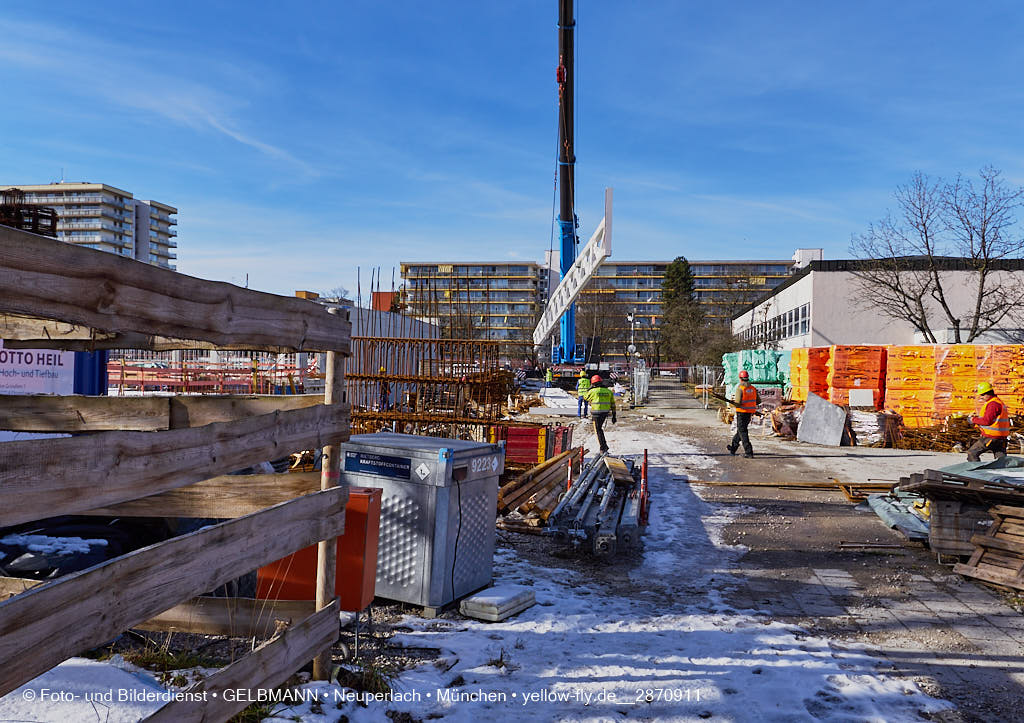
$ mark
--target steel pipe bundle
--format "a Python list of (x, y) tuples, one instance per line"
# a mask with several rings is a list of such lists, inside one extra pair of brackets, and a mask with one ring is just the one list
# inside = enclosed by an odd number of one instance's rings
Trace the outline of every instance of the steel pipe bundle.
[(548, 523), (557, 539), (569, 543), (576, 549), (584, 549), (598, 556), (611, 555), (618, 551), (626, 551), (635, 546), (639, 538), (640, 499), (638, 490), (616, 482), (609, 468), (609, 464), (616, 464), (621, 471), (622, 463), (601, 454), (585, 466), (579, 478), (549, 517)]

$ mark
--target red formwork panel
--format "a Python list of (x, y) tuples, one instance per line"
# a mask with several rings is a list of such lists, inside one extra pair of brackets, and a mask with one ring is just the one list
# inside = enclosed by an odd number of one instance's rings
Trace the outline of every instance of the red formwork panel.
[[(344, 535), (337, 538), (337, 558), (335, 591), (339, 598), (341, 610), (356, 612), (365, 609), (374, 598), (382, 489), (351, 487), (346, 507)], [(257, 575), (257, 598), (279, 600), (315, 600), (317, 545), (312, 545), (259, 569)]]
[(543, 426), (507, 425), (494, 425), (489, 429), (488, 441), (494, 443), (505, 440), (505, 463), (535, 465), (548, 459), (548, 442), (549, 430)]

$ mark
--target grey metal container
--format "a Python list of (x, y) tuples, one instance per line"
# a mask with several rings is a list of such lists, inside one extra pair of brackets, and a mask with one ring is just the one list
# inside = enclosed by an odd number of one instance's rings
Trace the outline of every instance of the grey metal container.
[(382, 499), (375, 592), (376, 596), (436, 609), (490, 584), (492, 577), (498, 480), (504, 465), (504, 446), (500, 445), (401, 434), (379, 433), (352, 436), (342, 447), (342, 474), (349, 485), (382, 488)]

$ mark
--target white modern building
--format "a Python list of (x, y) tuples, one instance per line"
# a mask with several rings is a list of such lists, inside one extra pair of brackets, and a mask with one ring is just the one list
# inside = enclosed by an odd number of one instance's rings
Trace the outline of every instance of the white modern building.
[[(854, 260), (814, 260), (734, 319), (732, 332), (758, 347), (768, 343), (782, 350), (814, 346), (869, 344), (913, 345), (929, 342), (910, 321), (892, 318), (882, 313), (853, 271), (861, 262)], [(944, 259), (940, 276), (950, 308), (966, 320), (975, 304), (974, 273), (962, 259)], [(1009, 315), (1000, 326), (976, 339), (976, 343), (1020, 343), (1023, 315)], [(938, 343), (953, 343), (955, 338), (944, 313), (933, 298), (925, 298), (923, 302), (928, 312), (929, 323)], [(993, 272), (993, 282), (1024, 286), (1024, 259), (1006, 259), (998, 263), (998, 271)], [(923, 269), (923, 260), (905, 261), (907, 284), (912, 284), (911, 275)]]
[(173, 261), (176, 257), (176, 208), (156, 201), (135, 199), (131, 193), (106, 184), (63, 182), (35, 185), (14, 185), (0, 186), (2, 190), (17, 188), (26, 193), (25, 204), (54, 208), (58, 216), (57, 237), (62, 241), (120, 255), (166, 268), (175, 268)]

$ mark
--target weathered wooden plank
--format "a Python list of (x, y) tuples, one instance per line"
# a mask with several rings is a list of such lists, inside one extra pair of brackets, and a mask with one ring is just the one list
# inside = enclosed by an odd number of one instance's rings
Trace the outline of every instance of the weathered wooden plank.
[(981, 547), (995, 549), (1024, 555), (1024, 542), (1020, 542), (1007, 539), (998, 536), (984, 535), (976, 535), (971, 536), (970, 542), (977, 547)]
[(131, 517), (187, 517), (225, 519), (243, 516), (320, 489), (320, 472), (299, 473), (242, 475), (224, 475), (158, 494), (80, 513), (88, 515)]
[(1013, 524), (1013, 523), (1006, 521), (998, 522), (994, 524), (999, 524), (998, 531), (1016, 535), (1024, 535), (1024, 525)]
[(620, 459), (606, 456), (604, 460), (605, 465), (616, 482), (621, 482), (630, 485), (634, 483), (633, 479), (626, 464)]
[(0, 226), (0, 313), (48, 319), (88, 327), (104, 333), (149, 335), (202, 341), (218, 345), (240, 345), (245, 348), (268, 345), (296, 350), (349, 352), (351, 325), (345, 315), (330, 315), (324, 306), (308, 300), (264, 293), (221, 282), (204, 280), (129, 259)]
[(979, 565), (990, 565), (996, 567), (1008, 569), (1014, 573), (1018, 572), (1021, 568), (1023, 560), (1011, 554), (1002, 553), (998, 550), (986, 549), (984, 553), (980, 558)]
[(0, 395), (0, 429), (14, 431), (37, 432), (75, 432), (115, 430), (156, 431), (169, 429), (170, 401), (165, 397), (132, 397), (118, 398), (102, 396)]
[(33, 580), (13, 577), (6, 577), (0, 576), (0, 601), (21, 593), (42, 583), (42, 582)]
[(323, 403), (323, 395), (227, 395), (156, 397), (63, 396), (45, 395), (0, 395), (0, 429), (30, 432), (146, 431), (158, 431), (202, 426), (213, 423), (239, 420), (272, 412), (306, 408)]
[[(325, 539), (318, 542), (317, 551), (315, 589), (316, 610), (321, 610), (337, 599), (336, 589), (337, 543), (336, 539)], [(335, 352), (328, 352), (325, 356), (325, 388), (324, 401), (328, 404), (339, 403), (345, 401), (345, 382), (344, 378), (345, 360), (343, 356)], [(324, 446), (321, 451), (321, 489), (330, 489), (341, 484), (340, 471), (341, 449), (339, 444)], [(313, 680), (330, 680), (332, 669), (332, 657), (329, 649), (322, 649), (313, 660)], [(330, 313), (338, 313), (337, 309), (332, 309)]]
[(995, 584), (1001, 585), (1024, 591), (1024, 580), (1018, 575), (1006, 569), (981, 563), (975, 566), (961, 563), (956, 563), (953, 568), (956, 573)]
[(998, 516), (1006, 518), (1016, 518), (1015, 520), (1015, 524), (1019, 524), (1016, 520), (1024, 519), (1024, 507), (1011, 506), (1005, 505), (996, 505), (989, 508), (989, 513), (994, 516)]
[(0, 528), (58, 515), (78, 513), (167, 491), (248, 466), (254, 461), (278, 459), (296, 451), (312, 449), (348, 439), (349, 417), (347, 405), (322, 405), (304, 409), (274, 413), (242, 420), (187, 429), (156, 432), (105, 432), (79, 437), (0, 443), (0, 485), (5, 503), (0, 507)]
[[(248, 706), (250, 697), (255, 699), (256, 691), (274, 687), (286, 679), (317, 653), (331, 646), (337, 639), (339, 632), (339, 603), (335, 601), (296, 625), (288, 628), (278, 637), (265, 643), (249, 654), (186, 689), (184, 699), (170, 702), (144, 720), (150, 723), (207, 723), (223, 721)], [(250, 695), (223, 695), (224, 691), (241, 689), (255, 691)], [(202, 692), (210, 693), (203, 697)]]
[[(225, 635), (243, 637), (269, 637), (275, 632), (277, 621), (293, 623), (312, 614), (315, 610), (313, 601), (266, 600), (247, 598), (195, 597), (133, 627), (139, 630), (170, 632), (183, 632), (212, 635)], [(41, 581), (0, 576), (0, 601), (45, 583)]]
[(129, 349), (159, 352), (182, 350), (221, 350), (256, 351), (280, 354), (300, 351), (293, 347), (268, 344), (215, 344), (192, 340), (135, 334), (126, 334), (106, 335), (94, 332), (95, 338), (91, 340), (72, 339), (68, 340), (60, 340), (28, 337), (21, 340), (5, 341), (5, 347), (11, 349), (57, 349), (67, 351), (93, 352), (99, 350)]
[(0, 313), (0, 337), (8, 348), (17, 348), (12, 343), (23, 340), (39, 340), (40, 342), (63, 341), (67, 342), (97, 340), (109, 338), (113, 335), (99, 333), (87, 327), (50, 320)]
[(240, 637), (271, 637), (276, 631), (279, 620), (292, 625), (315, 612), (314, 602), (310, 601), (285, 601), (245, 598), (196, 597), (133, 627), (138, 630), (166, 632), (179, 632)]
[(324, 395), (304, 394), (302, 395), (212, 395), (192, 396), (178, 395), (170, 398), (171, 411), (170, 416), (172, 429), (202, 426), (213, 423), (233, 421), (278, 411), (286, 411), (311, 407), (324, 402)]
[(108, 641), (122, 631), (150, 619), (188, 599), (315, 542), (343, 534), (348, 488), (341, 487), (305, 496), (268, 509), (136, 551), (91, 568), (33, 588), (0, 603), (0, 696), (5, 694), (70, 657)]

